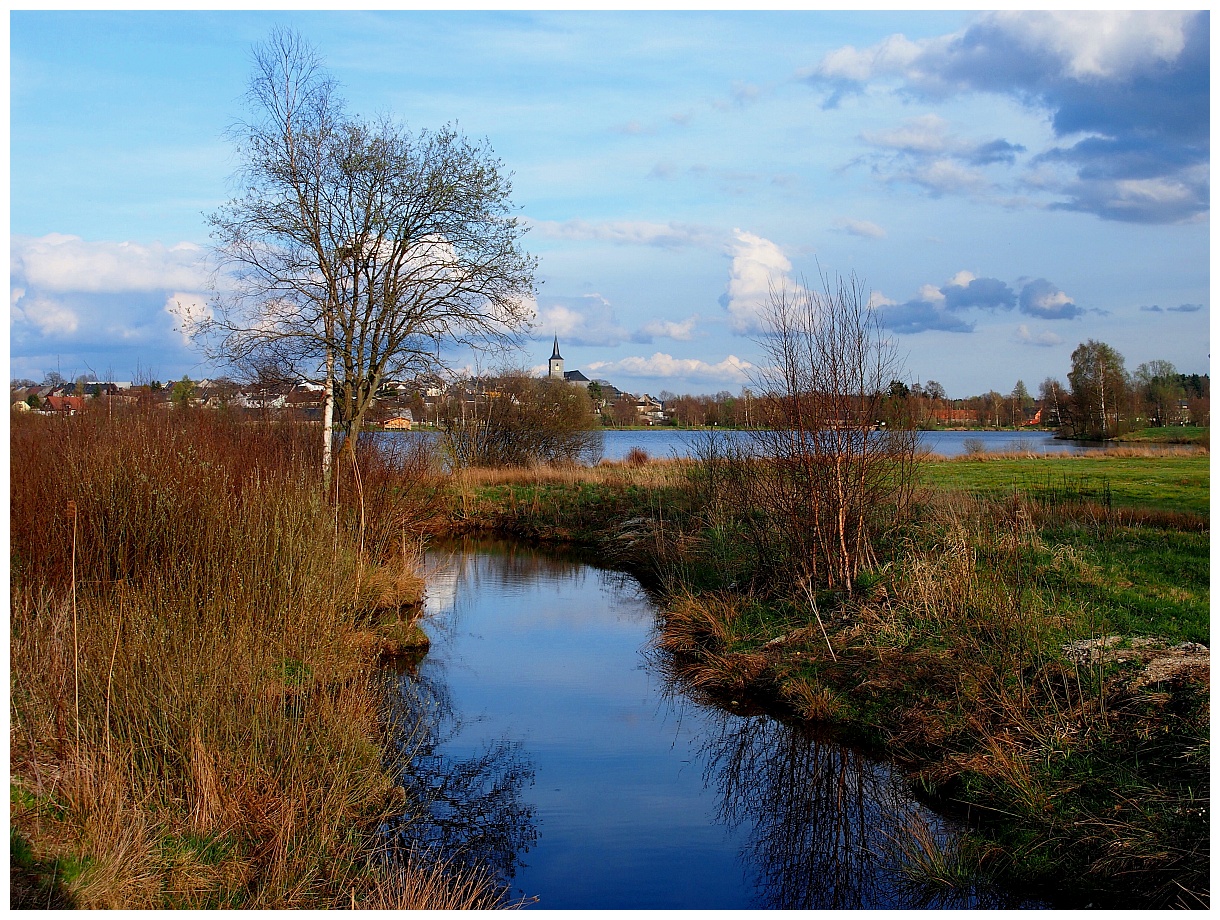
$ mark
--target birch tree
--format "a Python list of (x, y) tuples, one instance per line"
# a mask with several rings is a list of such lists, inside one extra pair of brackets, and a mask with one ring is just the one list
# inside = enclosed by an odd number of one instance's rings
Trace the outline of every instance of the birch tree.
[[(339, 426), (353, 447), (383, 381), (441, 369), (445, 347), (501, 348), (513, 342), (529, 320), (536, 261), (521, 248), (522, 227), (513, 215), (510, 178), (486, 142), (471, 142), (452, 128), (412, 131), (386, 117), (368, 121), (350, 116), (315, 52), (296, 33), (277, 31), (256, 52), (249, 96), (252, 117), (232, 130), (241, 166), (237, 176), (244, 190), (210, 217), (219, 271), (211, 315), (196, 324), (195, 331), (214, 354), (244, 369), (268, 362), (290, 367), (304, 380), (323, 384), (328, 399), (335, 398)], [(329, 452), (331, 421), (325, 419), (324, 438)]]
[(766, 360), (756, 383), (770, 409), (764, 428), (751, 432), (764, 473), (753, 477), (756, 506), (767, 510), (775, 531), (783, 534), (792, 563), (810, 581), (850, 591), (860, 569), (875, 564), (874, 541), (877, 535), (900, 524), (906, 516), (914, 483), (917, 437), (913, 430), (879, 425), (889, 382), (901, 374), (901, 365), (893, 341), (884, 335), (861, 284), (853, 277), (834, 283), (823, 277), (821, 290), (773, 288), (764, 320), (768, 335), (760, 341)]

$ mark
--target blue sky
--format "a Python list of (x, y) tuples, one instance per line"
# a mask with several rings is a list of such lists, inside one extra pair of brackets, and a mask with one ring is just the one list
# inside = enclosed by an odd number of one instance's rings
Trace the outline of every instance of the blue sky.
[(235, 162), (224, 129), (242, 114), (252, 48), (277, 25), (296, 29), (319, 50), (355, 114), (391, 114), (413, 128), (456, 127), (488, 142), (514, 176), (514, 201), (529, 228), (525, 246), (539, 258), (536, 326), (512, 364), (542, 369), (557, 334), (567, 365), (632, 392), (737, 393), (758, 369), (759, 310), (770, 282), (816, 281), (817, 273), (855, 274), (863, 281), (913, 381), (937, 380), (954, 398), (1067, 376), (1072, 349), (1090, 337), (1110, 343), (1129, 366), (1162, 358), (1188, 373), (1209, 371), (1210, 46), (1208, 13), (724, 12), (14, 12), (10, 13), (10, 374), (40, 380), (47, 371), (122, 379), (200, 377), (216, 372), (183, 340), (167, 307), (208, 298), (208, 215), (231, 194)]

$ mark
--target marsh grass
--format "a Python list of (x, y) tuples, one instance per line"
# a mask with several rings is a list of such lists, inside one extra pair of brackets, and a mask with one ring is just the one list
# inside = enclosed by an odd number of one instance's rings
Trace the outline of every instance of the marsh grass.
[[(927, 489), (920, 495), (912, 524), (855, 596), (819, 596), (830, 637), (825, 641), (811, 615), (801, 616), (801, 585), (750, 600), (737, 591), (678, 591), (669, 598), (658, 642), (675, 677), (695, 693), (723, 704), (749, 696), (801, 720), (819, 722), (880, 746), (916, 769), (923, 782), (951, 800), (973, 805), (1005, 852), (1001, 871), (1035, 886), (1072, 874), (1082, 897), (1114, 899), (1111, 880), (1121, 874), (1132, 899), (1161, 906), (1207, 901), (1206, 827), (1198, 791), (1207, 787), (1207, 684), (1191, 678), (1147, 682), (1137, 664), (1112, 653), (1082, 664), (1064, 653), (1076, 639), (1112, 634), (1208, 640), (1207, 520), (1190, 511), (1143, 506), (1116, 507), (1108, 481), (1070, 479), (990, 491)], [(914, 862), (919, 873), (935, 880), (953, 872), (931, 851)], [(1156, 476), (1160, 459), (1143, 458), (1141, 476)]]
[(433, 510), (424, 470), (359, 456), (363, 503), (355, 501), (354, 476), (341, 465), (336, 477), (339, 497), (321, 495), (313, 428), (238, 422), (219, 413), (154, 411), (13, 420), (11, 440), (11, 829), (40, 871), (14, 890), (14, 906), (35, 906), (45, 894), (83, 908), (239, 907), (264, 908), (341, 906), (379, 891), (369, 870), (375, 824), (393, 799), (393, 776), (383, 761), (381, 701), (373, 676), (374, 658), (354, 629), (371, 605), (396, 604), (418, 590), (409, 546)]

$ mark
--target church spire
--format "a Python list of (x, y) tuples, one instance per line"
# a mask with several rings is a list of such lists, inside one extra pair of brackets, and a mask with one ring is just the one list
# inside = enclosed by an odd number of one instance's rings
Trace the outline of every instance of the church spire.
[(556, 335), (554, 343), (553, 353), (550, 360), (562, 360), (562, 356), (560, 354), (558, 344), (557, 337)]

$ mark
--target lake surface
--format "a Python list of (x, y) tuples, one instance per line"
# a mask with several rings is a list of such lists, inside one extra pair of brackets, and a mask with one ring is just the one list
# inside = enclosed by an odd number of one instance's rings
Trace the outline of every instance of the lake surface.
[[(974, 442), (988, 453), (1019, 451), (1039, 454), (1052, 453), (1072, 453), (1101, 449), (1095, 444), (1054, 439), (1054, 432), (1038, 430), (1024, 431), (928, 431), (918, 433), (920, 447), (948, 458), (969, 453), (967, 442)], [(708, 432), (660, 428), (644, 430), (606, 430), (603, 457), (608, 460), (622, 460), (634, 446), (644, 450), (652, 457), (686, 457), (696, 454), (701, 439), (708, 437)], [(715, 432), (715, 436), (750, 442), (750, 432), (727, 429)]]
[[(1038, 430), (1024, 431), (930, 431), (918, 433), (920, 446), (935, 454), (949, 457), (960, 456), (970, 452), (969, 447), (977, 447), (989, 453), (1018, 451), (1039, 454), (1074, 453), (1107, 449), (1102, 444), (1055, 439), (1053, 432)], [(623, 459), (632, 448), (639, 448), (653, 458), (687, 457), (697, 455), (700, 442), (710, 436), (749, 442), (750, 432), (729, 429), (710, 431), (684, 430), (669, 428), (634, 430), (605, 429), (602, 459), (617, 461)], [(437, 436), (435, 432), (424, 430), (412, 432), (378, 432), (372, 437), (393, 442), (403, 439), (420, 438), (431, 439)]]
[(627, 576), (510, 544), (483, 542), (429, 552), (425, 627), (434, 642), (423, 662), (395, 678), (396, 710), (408, 727), (401, 744), (414, 755), (401, 785), (429, 818), (393, 828), (404, 845), (427, 846), (457, 863), (492, 866), (513, 897), (538, 898), (530, 907), (558, 909), (792, 909), (1023, 906), (979, 891), (929, 893), (912, 883), (901, 867), (920, 830), (947, 841), (957, 833), (952, 824), (912, 799), (905, 778), (882, 763), (762, 715), (736, 715), (698, 706), (673, 689), (652, 646), (655, 609), (638, 584)]

